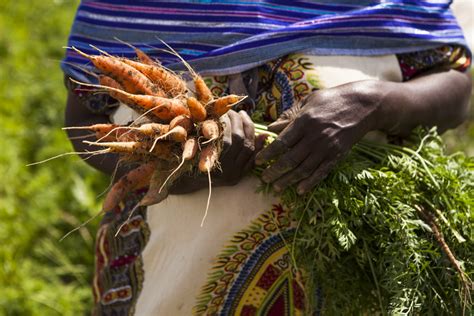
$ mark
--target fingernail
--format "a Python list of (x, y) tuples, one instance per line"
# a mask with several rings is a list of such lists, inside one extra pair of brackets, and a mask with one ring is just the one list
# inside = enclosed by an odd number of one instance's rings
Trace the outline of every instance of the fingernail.
[(263, 181), (267, 183), (271, 181), (270, 180), (268, 176), (264, 175), (263, 174), (262, 179)]
[(299, 195), (303, 195), (305, 192), (306, 191), (302, 188), (297, 188), (297, 192)]
[(282, 188), (278, 185), (274, 184), (276, 185), (273, 185), (273, 187), (274, 191), (279, 192), (283, 191), (282, 190)]

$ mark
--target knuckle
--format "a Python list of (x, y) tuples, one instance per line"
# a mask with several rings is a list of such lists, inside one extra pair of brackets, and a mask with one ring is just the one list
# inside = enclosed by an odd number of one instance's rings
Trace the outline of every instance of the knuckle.
[(307, 164), (303, 164), (300, 168), (297, 169), (300, 171), (298, 171), (302, 177), (306, 177), (310, 175), (313, 171), (313, 168)]

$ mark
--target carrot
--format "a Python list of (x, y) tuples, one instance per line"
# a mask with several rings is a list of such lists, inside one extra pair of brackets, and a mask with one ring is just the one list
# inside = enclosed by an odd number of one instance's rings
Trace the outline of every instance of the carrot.
[(122, 177), (113, 185), (111, 189), (108, 193), (105, 199), (103, 206), (103, 210), (107, 212), (115, 209), (121, 201), (125, 198), (127, 194), (133, 191), (141, 188), (147, 186), (155, 169), (156, 162), (150, 161), (132, 170)]
[(121, 60), (125, 63), (133, 67), (149, 78), (152, 82), (161, 87), (162, 91), (171, 95), (172, 97), (184, 94), (186, 91), (186, 87), (185, 83), (181, 78), (167, 70), (161, 66), (157, 65), (151, 65), (138, 62), (128, 59), (122, 58)]
[[(99, 84), (102, 85), (109, 87), (115, 88), (116, 89), (123, 90), (123, 89), (122, 85), (115, 80), (108, 76), (104, 75), (99, 75)], [(112, 94), (110, 95), (113, 97), (114, 97)]]
[(116, 37), (114, 37), (114, 39), (125, 45), (129, 46), (130, 48), (134, 49), (136, 55), (140, 62), (145, 63), (143, 64), (153, 65), (157, 64), (157, 62), (144, 52), (140, 49), (135, 46)]
[(211, 171), (215, 168), (218, 159), (219, 153), (217, 146), (213, 142), (202, 149), (199, 159), (198, 169), (202, 172), (207, 173), (208, 177), (209, 188), (209, 192), (205, 212), (201, 222), (201, 227), (203, 226), (209, 209), (211, 196), (212, 194)]
[(178, 115), (185, 115), (190, 116), (189, 110), (179, 99), (172, 99), (149, 95), (144, 95), (132, 94), (121, 90), (106, 86), (83, 83), (70, 78), (71, 81), (87, 86), (105, 89), (109, 91), (116, 92), (115, 98), (141, 113), (147, 112), (151, 115), (153, 115), (163, 121), (169, 122)]
[(180, 142), (181, 143), (186, 141), (187, 137), (187, 132), (183, 127), (178, 125), (171, 129), (167, 133), (162, 135), (155, 140), (169, 139), (172, 140), (176, 142)]
[(167, 133), (169, 130), (169, 125), (156, 123), (147, 123), (143, 124), (138, 127), (131, 127), (129, 128), (135, 130), (147, 136), (152, 136), (161, 135)]
[(172, 129), (170, 129), (167, 133), (160, 136), (156, 138), (155, 139), (149, 151), (153, 152), (156, 145), (159, 141), (167, 139), (172, 141), (181, 143), (186, 141), (187, 136), (187, 132), (184, 128), (180, 126), (177, 126)]
[(183, 59), (179, 53), (175, 51), (172, 47), (162, 40), (160, 40), (165, 46), (169, 48), (169, 52), (177, 57), (181, 60), (192, 76), (194, 82), (196, 95), (198, 100), (205, 105), (213, 100), (213, 94), (200, 75), (196, 73), (186, 60)]
[(139, 71), (115, 57), (98, 55), (89, 55), (81, 51), (74, 47), (72, 47), (73, 50), (92, 61), (92, 62), (96, 68), (106, 75), (111, 77), (123, 86), (124, 90), (130, 93), (137, 94), (160, 95), (160, 90), (143, 74)]
[(212, 171), (212, 170), (216, 165), (216, 163), (218, 159), (218, 154), (219, 156), (218, 150), (215, 144), (211, 143), (203, 148), (200, 155), (198, 167), (201, 172), (205, 172), (206, 173)]
[(202, 77), (196, 74), (194, 78), (194, 82), (195, 86), (197, 99), (203, 104), (207, 104), (213, 100), (213, 95), (211, 91), (202, 78)]
[(194, 126), (192, 121), (190, 117), (185, 115), (179, 115), (172, 120), (169, 125), (170, 130), (177, 126), (181, 126), (182, 127), (188, 132), (190, 132)]
[(207, 120), (201, 123), (201, 132), (205, 139), (212, 140), (218, 139), (220, 134), (219, 131), (219, 126), (217, 122), (213, 120)]
[(143, 206), (147, 206), (159, 203), (165, 199), (169, 194), (169, 189), (173, 183), (180, 175), (184, 173), (185, 169), (181, 169), (181, 172), (175, 172), (173, 176), (168, 180), (163, 188), (163, 185), (168, 178), (171, 174), (173, 169), (169, 163), (163, 163), (162, 167), (155, 170), (152, 177), (150, 181), (150, 186), (148, 191), (139, 203), (139, 205)]
[(135, 48), (135, 52), (139, 61), (145, 64), (149, 65), (153, 65), (160, 64), (155, 60), (153, 59), (143, 51), (137, 48)]
[(192, 97), (191, 97), (187, 99), (187, 105), (189, 109), (191, 116), (192, 120), (195, 122), (201, 122), (205, 120), (207, 116), (207, 112), (205, 107), (196, 98)]
[(179, 171), (186, 161), (192, 160), (195, 156), (197, 152), (198, 148), (198, 143), (196, 139), (194, 138), (191, 138), (187, 139), (183, 146), (183, 150), (181, 162), (180, 163), (176, 168), (166, 179), (161, 186), (159, 190), (159, 194), (161, 192), (168, 182), (175, 174)]
[(121, 126), (114, 124), (105, 124), (99, 123), (101, 124), (95, 124), (88, 126), (73, 126), (61, 128), (64, 130), (89, 130), (95, 132), (104, 133), (104, 134), (109, 132), (114, 129)]
[(143, 153), (146, 148), (146, 146), (144, 143), (136, 141), (126, 142), (93, 142), (85, 141), (83, 142), (90, 145), (106, 147), (110, 149), (110, 152), (119, 153)]
[(84, 141), (84, 143), (91, 145), (97, 146), (108, 147), (108, 152), (115, 153), (125, 153), (130, 154), (149, 155), (151, 154), (158, 157), (165, 159), (171, 159), (172, 155), (172, 144), (168, 142), (161, 142), (153, 145), (153, 150), (148, 150), (151, 148), (151, 144), (148, 142), (133, 141), (121, 142), (94, 142)]
[(234, 105), (243, 100), (243, 98), (239, 96), (235, 95), (230, 95), (219, 98), (209, 105), (207, 109), (210, 115), (217, 118), (223, 115), (229, 111), (232, 107)]
[(187, 139), (183, 146), (183, 150), (182, 159), (185, 160), (190, 160), (194, 158), (197, 152), (198, 148), (198, 143), (196, 139), (194, 138), (190, 138), (188, 139)]

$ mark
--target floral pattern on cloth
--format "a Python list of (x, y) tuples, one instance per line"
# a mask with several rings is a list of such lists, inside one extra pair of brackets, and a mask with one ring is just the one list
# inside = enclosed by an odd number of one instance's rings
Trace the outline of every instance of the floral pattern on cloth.
[(300, 277), (300, 273), (294, 269), (287, 244), (292, 238), (295, 228), (295, 223), (291, 222), (289, 212), (280, 205), (274, 205), (271, 210), (262, 214), (245, 229), (234, 235), (229, 244), (217, 258), (216, 263), (209, 273), (209, 277), (197, 299), (197, 304), (193, 311), (194, 315), (244, 315), (248, 316), (259, 315), (304, 315), (305, 307), (305, 301), (304, 286)]
[[(294, 229), (290, 222), (288, 212), (278, 205), (255, 220), (249, 227), (236, 234), (227, 247), (219, 254), (206, 284), (198, 295), (196, 305), (193, 312), (198, 315), (303, 315), (305, 309), (303, 286), (298, 273), (292, 267), (285, 240), (290, 239)], [(143, 286), (144, 274), (141, 254), (150, 236), (149, 228), (146, 222), (146, 208), (137, 209), (129, 222), (124, 225), (116, 238), (115, 235), (120, 226), (126, 221), (130, 212), (145, 192), (141, 191), (130, 194), (125, 204), (121, 204), (115, 211), (105, 216), (96, 238), (96, 265), (93, 286), (95, 307), (94, 315), (133, 315), (137, 299)], [(283, 111), (302, 101), (308, 94), (319, 89), (318, 75), (307, 58), (298, 54), (293, 54), (258, 67), (258, 91), (254, 108), (242, 108), (250, 112), (254, 121), (261, 122), (271, 122), (277, 119)], [(471, 58), (462, 47), (445, 46), (441, 48), (415, 53), (397, 55), (404, 80), (408, 80), (413, 77), (436, 67), (449, 67), (463, 72), (470, 66)], [(205, 77), (206, 83), (215, 95), (220, 96), (229, 93), (227, 76)], [(71, 87), (73, 93), (92, 94), (77, 87)], [(111, 104), (107, 99), (102, 109), (95, 109), (95, 112), (104, 112)], [(317, 299), (316, 311), (323, 304)], [(321, 297), (320, 293), (315, 293), (316, 297)]]
[[(310, 93), (320, 88), (318, 83), (317, 76), (308, 58), (300, 54), (292, 54), (285, 57), (266, 63), (258, 68), (258, 90), (255, 102), (256, 106), (252, 109), (244, 108), (237, 106), (237, 110), (245, 110), (251, 114), (254, 121), (259, 122), (271, 122), (276, 120), (283, 111), (292, 107), (295, 103), (299, 102)], [(228, 76), (216, 76), (206, 78), (206, 83), (214, 94), (218, 96), (229, 94), (228, 83)]]
[(470, 66), (472, 57), (464, 47), (458, 46), (449, 46), (445, 46), (434, 49), (411, 53), (401, 54), (397, 55), (404, 81), (410, 80), (410, 79), (427, 71), (438, 68), (454, 69), (463, 72), (467, 70)]

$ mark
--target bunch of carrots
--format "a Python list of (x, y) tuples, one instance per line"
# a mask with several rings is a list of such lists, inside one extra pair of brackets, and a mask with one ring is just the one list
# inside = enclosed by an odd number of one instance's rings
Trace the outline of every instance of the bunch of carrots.
[[(210, 172), (218, 166), (218, 160), (221, 148), (223, 126), (218, 119), (245, 97), (229, 95), (218, 98), (214, 96), (201, 77), (183, 60), (191, 75), (194, 88), (189, 88), (181, 76), (167, 69), (138, 48), (133, 47), (137, 56), (136, 60), (113, 56), (103, 51), (97, 55), (89, 55), (72, 46), (71, 49), (90, 60), (100, 74), (95, 74), (100, 84), (90, 84), (71, 80), (81, 85), (104, 90), (112, 97), (141, 114), (140, 118), (127, 125), (105, 124), (98, 124), (87, 126), (69, 127), (65, 129), (85, 129), (94, 132), (97, 140), (93, 142), (83, 141), (91, 146), (103, 147), (92, 154), (119, 153), (122, 161), (138, 163), (137, 167), (120, 178), (110, 189), (103, 205), (103, 211), (108, 212), (115, 209), (128, 193), (141, 188), (148, 187), (148, 191), (137, 206), (147, 206), (159, 203), (167, 197), (172, 184), (184, 173), (197, 170), (208, 175), (210, 184)], [(172, 53), (181, 58), (175, 51), (170, 48)]]

